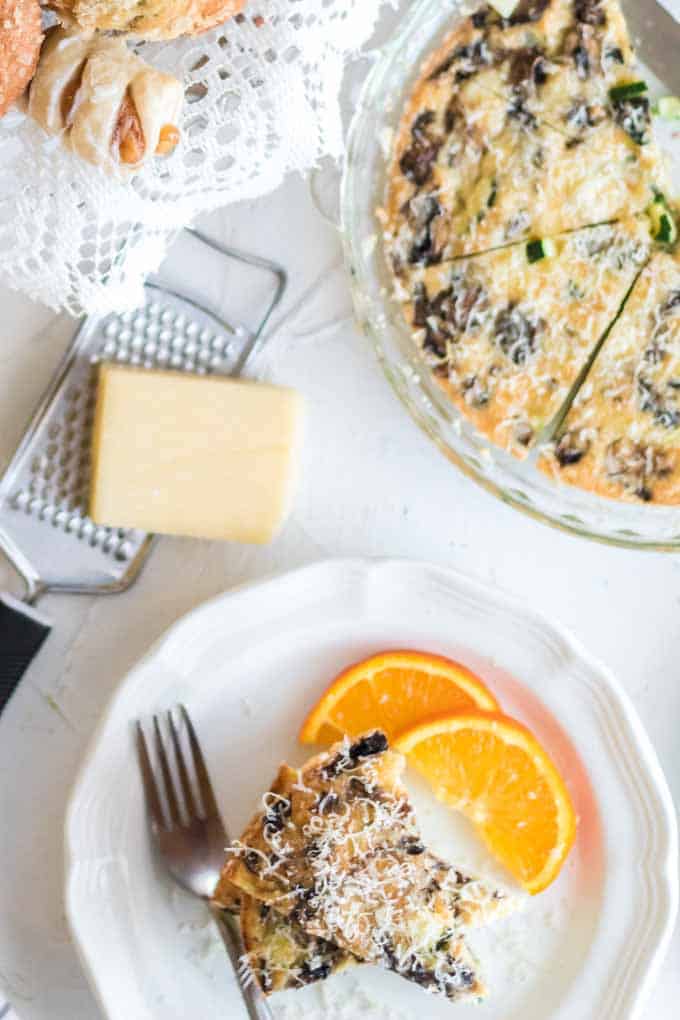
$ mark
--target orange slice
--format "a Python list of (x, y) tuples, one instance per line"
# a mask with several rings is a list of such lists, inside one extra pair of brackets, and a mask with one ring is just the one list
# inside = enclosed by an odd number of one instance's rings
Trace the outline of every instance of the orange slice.
[(396, 748), (408, 755), (409, 762), (427, 778), (438, 798), (470, 818), (492, 852), (531, 894), (535, 894), (547, 887), (557, 876), (574, 841), (576, 830), (576, 816), (565, 784), (555, 765), (533, 735), (520, 723), (499, 713), (462, 712), (436, 719), (410, 729), (395, 742)]
[(496, 700), (480, 679), (462, 665), (443, 657), (414, 651), (389, 651), (374, 656), (352, 666), (339, 675), (322, 696), (307, 718), (298, 736), (302, 743), (331, 743), (344, 734), (357, 735), (373, 727), (380, 727), (391, 741), (404, 730), (435, 715), (470, 709), (498, 710)]

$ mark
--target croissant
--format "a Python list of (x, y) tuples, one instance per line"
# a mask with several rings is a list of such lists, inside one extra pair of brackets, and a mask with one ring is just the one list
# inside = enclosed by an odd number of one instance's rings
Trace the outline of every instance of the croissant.
[(110, 170), (121, 167), (133, 170), (155, 155), (171, 153), (180, 139), (178, 125), (183, 99), (183, 88), (178, 80), (149, 66), (127, 48), (120, 38), (78, 35), (65, 29), (55, 29), (47, 36), (30, 90), (28, 112), (49, 134), (62, 134), (67, 145), (83, 159)]
[(59, 13), (62, 20), (71, 22), (86, 30), (129, 32), (142, 39), (169, 39), (184, 35), (198, 34), (224, 22), (243, 9), (247, 0), (47, 0)]

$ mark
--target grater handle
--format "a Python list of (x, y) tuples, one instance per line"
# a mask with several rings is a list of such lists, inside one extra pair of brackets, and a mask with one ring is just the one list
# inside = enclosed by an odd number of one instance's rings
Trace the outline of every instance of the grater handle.
[(50, 632), (51, 626), (47, 619), (31, 607), (6, 593), (0, 593), (0, 715), (19, 682)]

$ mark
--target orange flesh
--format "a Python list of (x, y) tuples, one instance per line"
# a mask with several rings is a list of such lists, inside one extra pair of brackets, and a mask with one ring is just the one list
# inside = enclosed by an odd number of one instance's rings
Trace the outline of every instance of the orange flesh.
[(558, 771), (534, 737), (520, 724), (498, 713), (465, 713), (413, 728), (397, 742), (397, 747), (408, 755), (410, 763), (427, 778), (436, 796), (451, 807), (465, 814), (475, 825), (491, 851), (531, 893), (539, 892), (557, 877), (575, 837), (576, 819), (568, 792)]
[(438, 714), (478, 708), (493, 711), (498, 707), (493, 695), (475, 675), (461, 665), (439, 656), (407, 651), (383, 653), (355, 665), (340, 675), (319, 700), (302, 727), (299, 739), (304, 743), (330, 743), (345, 733), (354, 736), (376, 726), (383, 730), (390, 741), (403, 731), (418, 722)]

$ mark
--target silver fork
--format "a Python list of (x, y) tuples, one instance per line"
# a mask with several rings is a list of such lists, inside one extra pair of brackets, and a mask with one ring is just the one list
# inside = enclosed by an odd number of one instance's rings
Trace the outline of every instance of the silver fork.
[[(155, 776), (147, 743), (141, 723), (137, 721), (137, 748), (145, 795), (149, 823), (154, 842), (170, 874), (183, 888), (204, 900), (210, 908), (237, 976), (237, 981), (250, 1020), (273, 1020), (273, 1015), (259, 986), (252, 976), (244, 973), (242, 963), (243, 947), (237, 918), (211, 904), (210, 899), (218, 881), (229, 839), (221, 819), (204, 759), (193, 725), (185, 707), (181, 704), (178, 709), (186, 733), (191, 754), (189, 762), (183, 751), (173, 711), (168, 711), (165, 716), (168, 739), (164, 739), (159, 715), (153, 717), (154, 742), (161, 778)], [(178, 782), (172, 777), (176, 770)], [(170, 764), (174, 758), (175, 769)]]

